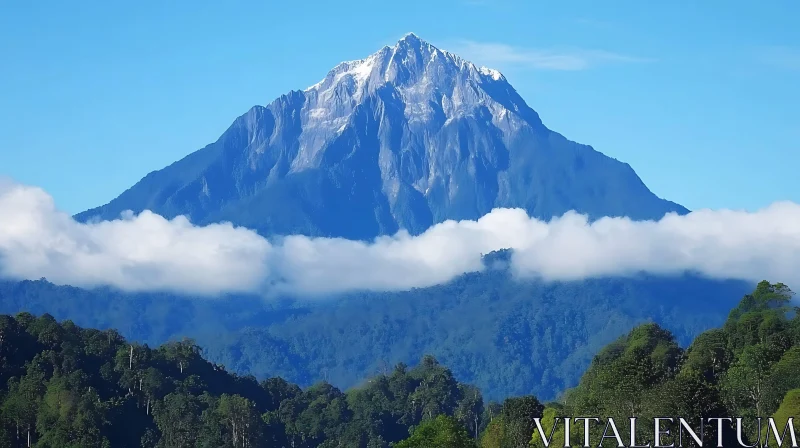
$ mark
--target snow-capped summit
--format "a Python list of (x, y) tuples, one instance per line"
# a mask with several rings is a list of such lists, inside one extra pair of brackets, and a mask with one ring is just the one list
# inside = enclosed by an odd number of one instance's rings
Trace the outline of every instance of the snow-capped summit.
[(318, 83), (302, 91), (291, 91), (264, 107), (258, 105), (236, 120), (219, 140), (160, 171), (152, 173), (109, 204), (80, 214), (79, 219), (118, 217), (122, 211), (150, 209), (165, 216), (188, 215), (194, 223), (229, 221), (255, 229), (264, 235), (297, 233), (362, 239), (393, 233), (402, 228), (416, 234), (446, 219), (477, 219), (495, 207), (521, 207), (533, 216), (546, 219), (574, 210), (594, 216), (628, 216), (635, 219), (659, 218), (669, 211), (687, 212), (682, 206), (655, 197), (628, 166), (549, 130), (499, 71), (476, 65), (452, 53), (439, 49), (410, 32), (398, 41), (361, 60), (341, 62)]
[(476, 65), (452, 53), (441, 50), (409, 32), (392, 47), (386, 46), (364, 59), (342, 62), (332, 69), (323, 80), (303, 91), (306, 101), (300, 112), (305, 125), (300, 139), (299, 156), (293, 161), (292, 170), (296, 171), (315, 166), (319, 161), (320, 150), (327, 141), (321, 135), (328, 137), (344, 132), (357, 107), (365, 101), (376, 98), (388, 99), (402, 110), (410, 128), (423, 127), (430, 123), (447, 123), (456, 119), (487, 111), (494, 125), (507, 131), (520, 126), (520, 120), (532, 118), (534, 127), (539, 125), (538, 117), (528, 108), (499, 71)]
[(321, 103), (328, 105), (332, 102), (337, 103), (329, 110), (346, 114), (365, 97), (389, 85), (395, 89), (406, 105), (406, 115), (411, 120), (424, 120), (435, 111), (435, 107), (427, 107), (429, 102), (439, 103), (442, 97), (445, 101), (440, 104), (443, 113), (449, 118), (461, 113), (467, 113), (479, 105), (489, 105), (495, 114), (503, 114), (503, 108), (493, 104), (480, 85), (493, 82), (507, 83), (500, 71), (483, 67), (478, 67), (454, 54), (439, 49), (409, 32), (392, 47), (386, 46), (365, 59), (343, 62), (333, 68), (323, 80), (305, 90), (313, 109)]
[[(499, 71), (485, 67), (480, 67), (452, 53), (442, 50), (423, 40), (413, 33), (408, 33), (392, 47), (386, 46), (365, 59), (343, 62), (332, 69), (325, 78), (304, 91), (328, 89), (352, 78), (357, 86), (365, 87), (368, 80), (372, 87), (388, 82), (403, 83), (418, 80), (434, 73), (438, 79), (447, 80), (440, 75), (463, 72), (466, 77), (479, 81), (487, 77), (495, 81), (505, 80)], [(445, 70), (437, 73), (436, 70)]]

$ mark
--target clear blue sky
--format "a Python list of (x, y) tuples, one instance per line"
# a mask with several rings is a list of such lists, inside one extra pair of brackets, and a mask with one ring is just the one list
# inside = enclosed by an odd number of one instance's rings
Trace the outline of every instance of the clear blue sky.
[(338, 61), (363, 58), (411, 30), (438, 47), (455, 51), (477, 63), (500, 69), (551, 129), (631, 164), (654, 193), (693, 208), (759, 208), (779, 199), (800, 202), (797, 174), (800, 159), (800, 2), (795, 0), (753, 1), (584, 1), (554, 2), (525, 0), (285, 1), (210, 1), (192, 0), (119, 2), (62, 0), (4, 2), (0, 9), (0, 174), (47, 189), (65, 211), (76, 212), (107, 202), (152, 170), (158, 169), (215, 140), (236, 117), (255, 104), (267, 104), (279, 95), (318, 82)]

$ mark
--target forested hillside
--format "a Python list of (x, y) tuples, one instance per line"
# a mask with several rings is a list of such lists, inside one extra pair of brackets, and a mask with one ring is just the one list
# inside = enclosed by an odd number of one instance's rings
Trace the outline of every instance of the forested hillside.
[[(594, 359), (578, 386), (545, 407), (534, 395), (510, 398), (501, 403), (485, 403), (479, 389), (462, 383), (432, 357), (426, 355), (414, 369), (401, 364), (344, 392), (324, 382), (303, 389), (280, 378), (261, 379), (235, 375), (201, 357), (202, 349), (189, 339), (153, 348), (126, 340), (115, 330), (82, 329), (69, 321), (58, 322), (50, 315), (35, 317), (27, 313), (0, 318), (0, 447), (310, 447), (389, 447), (393, 442), (404, 448), (463, 447), (518, 448), (542, 443), (534, 433), (533, 418), (544, 415), (546, 421), (558, 415), (592, 415), (616, 417), (623, 422), (630, 416), (775, 416), (779, 419), (798, 414), (800, 379), (800, 318), (790, 302), (791, 292), (783, 285), (764, 282), (739, 302), (722, 328), (704, 332), (684, 351), (670, 332), (655, 324), (643, 324), (602, 350)], [(755, 440), (759, 433), (751, 426), (747, 437)], [(572, 440), (583, 440), (579, 432)]]
[(68, 320), (59, 324), (49, 314), (37, 318), (25, 313), (0, 318), (0, 382), (7, 385), (2, 395), (2, 426), (0, 447), (36, 446), (41, 447), (222, 447), (290, 446), (295, 447), (337, 446), (385, 446), (408, 436), (408, 428), (441, 414), (457, 415), (460, 423), (477, 433), (486, 419), (479, 390), (457, 382), (449, 371), (428, 356), (413, 370), (399, 364), (385, 376), (374, 378), (346, 394), (324, 382), (304, 390), (277, 377), (259, 382), (253, 377), (240, 377), (202, 358), (201, 349), (190, 340), (168, 344), (155, 349), (125, 340), (114, 330), (81, 329)]
[[(694, 276), (672, 277), (645, 276), (548, 283), (514, 278), (503, 268), (465, 275), (443, 285), (393, 293), (365, 292), (308, 301), (264, 299), (256, 296), (233, 296), (211, 299), (161, 293), (131, 294), (105, 287), (91, 290), (54, 285), (45, 281), (0, 282), (0, 313), (14, 314), (23, 311), (39, 314), (49, 313), (59, 320), (69, 319), (81, 326), (103, 329), (114, 328), (127, 338), (155, 346), (187, 336), (195, 339), (212, 361), (226, 365), (230, 371), (262, 377), (280, 376), (305, 388), (323, 379), (341, 388), (349, 388), (399, 362), (414, 364), (426, 354), (434, 355), (460, 379), (481, 388), (487, 398), (498, 399), (531, 393), (548, 400), (568, 387), (575, 386), (594, 355), (607, 344), (644, 322), (654, 322), (670, 330), (684, 348), (700, 332), (722, 324), (736, 300), (755, 286), (747, 282), (712, 280)], [(490, 266), (502, 265), (505, 253), (496, 253), (486, 259)]]
[[(694, 422), (710, 417), (744, 417), (746, 439), (749, 445), (761, 439), (755, 418), (774, 416), (785, 424), (787, 415), (800, 416), (796, 392), (786, 393), (800, 387), (800, 311), (791, 301), (792, 292), (785, 285), (761, 282), (753, 293), (746, 295), (731, 313), (723, 327), (704, 332), (684, 351), (678, 346), (670, 333), (655, 325), (644, 325), (603, 349), (595, 358), (578, 386), (565, 394), (558, 404), (547, 408), (544, 412), (551, 417), (558, 416), (595, 415), (613, 417), (624, 435), (629, 433), (629, 417), (636, 416), (651, 421), (654, 417), (679, 416)], [(713, 426), (706, 427), (705, 438), (707, 445), (716, 446), (717, 435)], [(645, 440), (653, 440), (653, 427), (648, 425), (637, 430)], [(722, 435), (728, 442), (724, 446), (740, 446), (733, 430)], [(535, 446), (544, 446), (536, 434), (532, 441)], [(582, 440), (582, 434), (575, 433), (572, 440)], [(602, 430), (593, 441), (598, 443)], [(563, 427), (561, 433), (555, 436), (563, 439)], [(794, 423), (799, 428), (800, 418)]]

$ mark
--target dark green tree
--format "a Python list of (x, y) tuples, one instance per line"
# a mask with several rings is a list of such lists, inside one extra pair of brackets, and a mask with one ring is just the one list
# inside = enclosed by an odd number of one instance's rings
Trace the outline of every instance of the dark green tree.
[(174, 392), (165, 396), (164, 400), (155, 407), (154, 418), (156, 424), (162, 435), (157, 446), (165, 448), (188, 448), (194, 446), (201, 429), (201, 423), (200, 418), (202, 410), (200, 401), (196, 397), (180, 392)]

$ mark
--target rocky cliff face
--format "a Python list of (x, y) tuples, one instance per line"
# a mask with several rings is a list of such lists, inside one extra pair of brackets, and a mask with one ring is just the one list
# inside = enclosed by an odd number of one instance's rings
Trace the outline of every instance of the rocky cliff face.
[(593, 217), (628, 216), (634, 219), (657, 219), (669, 212), (687, 213), (687, 209), (653, 195), (629, 166), (547, 129), (535, 111), (528, 106), (500, 72), (475, 65), (409, 34), (391, 47), (385, 47), (365, 59), (340, 63), (317, 85), (281, 96), (266, 107), (256, 106), (237, 119), (216, 142), (159, 171), (153, 172), (108, 204), (79, 214), (77, 219), (115, 219), (125, 210), (137, 212), (147, 209), (168, 217), (184, 214), (197, 224), (226, 221), (252, 228), (264, 235), (298, 234), (366, 239), (404, 229), (416, 234), (446, 219), (476, 219), (496, 207), (522, 207), (532, 216), (547, 219), (573, 209)]

